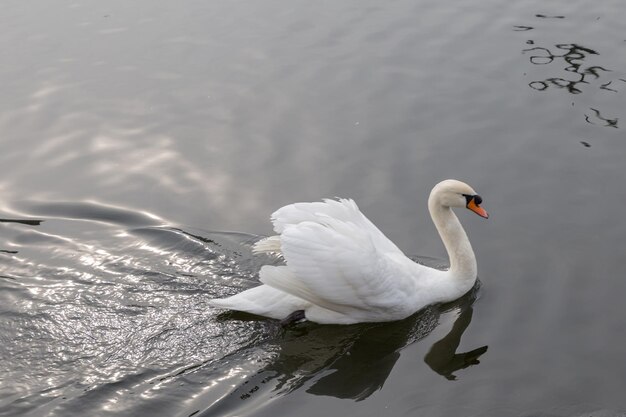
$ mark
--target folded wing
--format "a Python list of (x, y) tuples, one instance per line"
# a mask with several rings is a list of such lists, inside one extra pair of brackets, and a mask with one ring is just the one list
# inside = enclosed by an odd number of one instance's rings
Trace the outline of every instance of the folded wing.
[(384, 309), (386, 315), (392, 314), (395, 308), (401, 317), (406, 304), (405, 300), (414, 292), (414, 281), (406, 262), (413, 263), (365, 217), (352, 200), (327, 200), (322, 203), (299, 203), (281, 208), (272, 217), (276, 232), (280, 233), (281, 249), (287, 265), (280, 267), (264, 266), (261, 272), (261, 281), (268, 285), (332, 311), (353, 315), (357, 311), (373, 315)]
[(329, 218), (348, 224), (352, 224), (361, 230), (366, 231), (376, 248), (383, 252), (394, 252), (398, 254), (402, 254), (401, 250), (380, 231), (359, 209), (356, 203), (350, 199), (342, 199), (336, 200), (328, 199), (324, 199), (323, 202), (297, 203), (285, 206), (279, 209), (272, 214), (271, 219), (276, 233), (280, 234), (290, 227), (305, 222), (311, 222), (325, 224)]

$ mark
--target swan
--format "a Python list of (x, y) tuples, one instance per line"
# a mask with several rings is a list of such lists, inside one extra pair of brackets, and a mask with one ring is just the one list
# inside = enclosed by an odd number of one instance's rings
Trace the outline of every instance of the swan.
[(474, 253), (466, 233), (452, 208), (464, 207), (487, 219), (489, 214), (480, 206), (482, 199), (470, 186), (460, 181), (449, 179), (439, 183), (432, 189), (428, 201), (430, 215), (448, 253), (450, 264), (449, 270), (439, 270), (419, 264), (411, 260), (368, 219), (361, 212), (352, 199), (326, 199), (321, 202), (297, 203), (285, 206), (274, 212), (271, 217), (276, 235), (257, 241), (253, 247), (253, 253), (281, 253), (286, 265), (279, 266), (265, 265), (259, 271), (261, 285), (227, 298), (209, 300), (209, 304), (218, 308), (247, 312), (280, 320), (284, 324), (304, 319), (321, 324), (350, 324), (362, 322), (383, 322), (404, 319), (428, 305), (452, 301), (462, 296), (473, 287), (477, 278), (477, 265)]

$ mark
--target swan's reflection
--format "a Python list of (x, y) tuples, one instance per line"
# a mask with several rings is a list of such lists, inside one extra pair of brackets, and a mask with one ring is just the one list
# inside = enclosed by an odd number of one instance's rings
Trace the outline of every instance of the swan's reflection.
[(367, 398), (382, 387), (401, 354), (401, 350), (410, 344), (424, 338), (436, 328), (441, 314), (459, 312), (450, 332), (432, 346), (425, 358), (426, 364), (435, 372), (449, 379), (456, 379), (454, 372), (479, 363), (478, 358), (488, 350), (486, 345), (465, 353), (456, 353), (461, 337), (471, 322), (472, 306), (477, 294), (477, 287), (457, 301), (441, 306), (430, 307), (404, 320), (398, 322), (341, 326), (324, 326), (306, 323), (283, 330), (276, 328), (277, 337), (265, 347), (266, 352), (275, 355), (275, 359), (232, 391), (228, 398), (205, 412), (213, 412), (223, 408), (233, 413), (234, 409), (246, 408), (268, 396), (282, 395), (306, 386), (306, 393), (359, 401)]
[(399, 357), (402, 349), (413, 342), (426, 337), (437, 325), (441, 313), (459, 309), (460, 313), (449, 333), (433, 345), (424, 360), (432, 370), (450, 379), (455, 379), (453, 372), (479, 363), (478, 359), (487, 349), (486, 345), (466, 353), (456, 353), (462, 335), (469, 325), (472, 315), (472, 304), (475, 300), (476, 290), (462, 298), (441, 308), (434, 307), (425, 310), (416, 316), (397, 322), (373, 326), (358, 334), (344, 354), (340, 356), (326, 369), (330, 372), (318, 379), (307, 391), (312, 394), (363, 400), (382, 387)]
[(424, 360), (432, 370), (450, 380), (455, 380), (456, 376), (452, 373), (480, 363), (478, 358), (487, 351), (488, 346), (483, 346), (464, 353), (456, 353), (461, 337), (471, 322), (473, 312), (473, 308), (469, 304), (460, 314), (454, 323), (449, 333), (444, 337), (433, 345)]
[(427, 309), (417, 316), (396, 322), (362, 327), (344, 346), (344, 350), (332, 356), (327, 361), (328, 365), (317, 371), (318, 375), (314, 376), (315, 382), (306, 391), (312, 394), (330, 396), (347, 399), (363, 400), (381, 388), (389, 375), (400, 355), (400, 350), (409, 344), (428, 335), (437, 326), (437, 315), (434, 309)]

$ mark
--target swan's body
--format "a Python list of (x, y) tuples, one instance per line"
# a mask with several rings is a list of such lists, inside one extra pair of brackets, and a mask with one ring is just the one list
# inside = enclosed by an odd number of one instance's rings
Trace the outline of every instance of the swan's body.
[(451, 207), (467, 207), (485, 218), (488, 214), (478, 205), (483, 201), (468, 185), (456, 180), (446, 180), (436, 185), (431, 192), (428, 203), (430, 214), (447, 250), (450, 260), (450, 270), (442, 271), (418, 264), (411, 260), (360, 212), (353, 200), (344, 199), (310, 203), (296, 203), (281, 208), (271, 215), (276, 235), (257, 242), (253, 248), (254, 252), (280, 252), (283, 256), (287, 265), (279, 266), (264, 265), (260, 272), (261, 285), (228, 298), (210, 300), (213, 306), (252, 313), (281, 320), (298, 311), (303, 312), (306, 319), (319, 323), (347, 324), (361, 322), (379, 322), (403, 319), (428, 305), (457, 299), (472, 288), (477, 278), (477, 266), (472, 248), (465, 232)]

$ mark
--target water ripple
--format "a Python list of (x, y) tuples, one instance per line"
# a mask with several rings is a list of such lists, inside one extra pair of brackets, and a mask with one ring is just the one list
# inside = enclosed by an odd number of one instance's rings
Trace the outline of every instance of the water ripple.
[[(3, 244), (18, 248), (20, 253), (5, 253), (5, 262), (0, 265), (2, 358), (11, 358), (4, 377), (16, 383), (3, 388), (1, 414), (43, 409), (59, 402), (96, 389), (100, 396), (108, 387), (131, 386), (139, 380), (197, 362), (215, 361), (258, 338), (264, 323), (253, 321), (242, 327), (237, 322), (216, 320), (215, 312), (206, 305), (207, 299), (254, 285), (258, 261), (251, 256), (249, 246), (257, 237), (243, 234), (210, 232), (166, 226), (164, 221), (148, 214), (94, 203), (30, 203), (19, 206), (18, 211), (44, 218), (38, 229), (29, 228), (30, 222), (6, 222), (13, 232)], [(146, 369), (134, 377), (138, 369)]]

